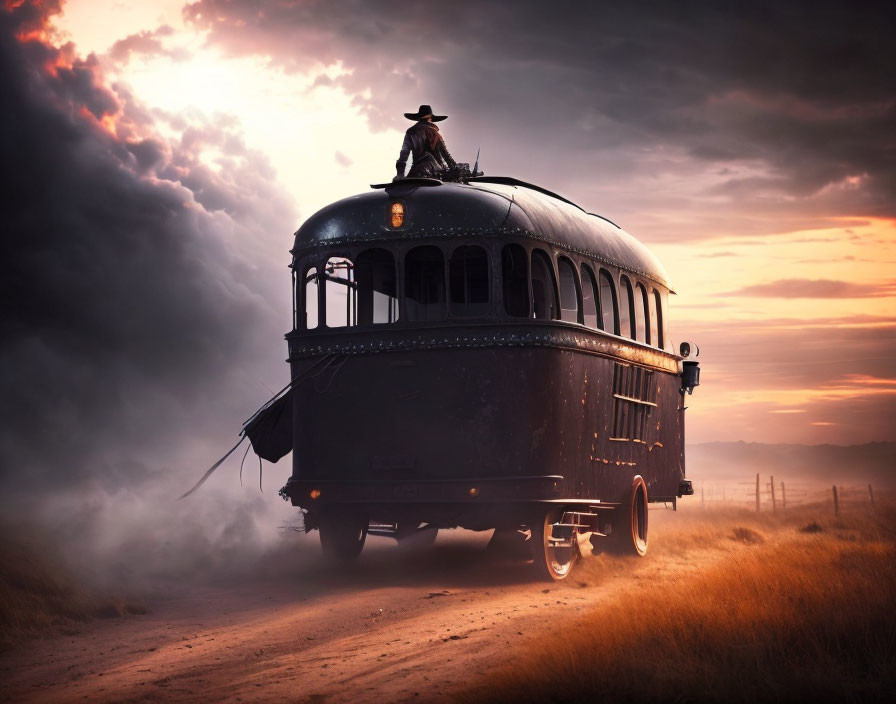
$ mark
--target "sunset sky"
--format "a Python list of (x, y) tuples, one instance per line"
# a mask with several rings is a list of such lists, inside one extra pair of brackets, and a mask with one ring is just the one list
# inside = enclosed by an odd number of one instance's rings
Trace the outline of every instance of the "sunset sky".
[(688, 439), (843, 444), (896, 439), (896, 54), (894, 5), (766, 2), (737, 3), (345, 2), (266, 0), (137, 1), (119, 0), (4, 0), (2, 19), (4, 181), (11, 184), (3, 287), (3, 440), (6, 465), (33, 460), (35, 447), (87, 477), (98, 462), (126, 482), (131, 462), (143, 477), (159, 466), (201, 466), (228, 442), (245, 418), (288, 378), (283, 337), (290, 320), (289, 250), (296, 226), (322, 206), (391, 177), (409, 111), (426, 102), (450, 118), (441, 127), (455, 159), (472, 162), (479, 147), (484, 171), (539, 183), (618, 223), (648, 245), (665, 264), (678, 294), (671, 299), (672, 338), (698, 344), (704, 383), (689, 400)]

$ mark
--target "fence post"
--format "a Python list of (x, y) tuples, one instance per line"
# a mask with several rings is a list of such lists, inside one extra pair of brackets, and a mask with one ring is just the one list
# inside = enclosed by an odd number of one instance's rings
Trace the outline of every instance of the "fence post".
[(839, 503), (837, 486), (834, 484), (833, 488), (834, 510), (835, 516), (839, 516)]
[(872, 485), (869, 482), (868, 487), (869, 494), (870, 498), (870, 502), (873, 509), (874, 506), (874, 497)]
[(756, 479), (756, 492), (755, 496), (756, 508), (756, 512), (759, 513), (760, 511), (760, 476), (757, 472)]
[(785, 484), (782, 480), (781, 484), (782, 504), (782, 510), (786, 510), (786, 491)]
[(775, 491), (774, 478), (772, 475), (770, 479), (771, 494), (773, 513), (776, 513), (776, 502)]

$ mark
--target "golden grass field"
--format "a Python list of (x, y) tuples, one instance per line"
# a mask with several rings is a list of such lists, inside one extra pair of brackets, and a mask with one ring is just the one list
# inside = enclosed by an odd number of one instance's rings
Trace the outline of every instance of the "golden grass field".
[[(704, 570), (653, 583), (641, 581), (624, 593), (603, 601), (577, 619), (560, 621), (551, 637), (527, 643), (507, 665), (496, 668), (486, 679), (457, 694), (460, 702), (621, 702), (890, 701), (896, 690), (896, 508), (878, 503), (878, 509), (856, 508), (836, 519), (825, 506), (791, 509), (785, 513), (756, 515), (745, 510), (690, 510), (690, 517), (653, 535), (648, 559), (665, 560), (689, 555), (695, 548), (710, 547), (730, 553)], [(598, 579), (624, 568), (626, 560), (602, 556), (581, 565), (580, 575)]]
[[(276, 700), (375, 702), (703, 702), (868, 702), (889, 701), (896, 684), (896, 506), (879, 499), (877, 509), (853, 503), (836, 519), (829, 503), (758, 515), (745, 509), (684, 506), (680, 512), (650, 510), (650, 550), (644, 559), (600, 554), (582, 561), (568, 580), (555, 585), (534, 580), (525, 562), (495, 563), (470, 535), (449, 536), (427, 552), (408, 557), (381, 546), (347, 572), (327, 570), (316, 549), (301, 552), (298, 565), (243, 580), (194, 574), (147, 598), (148, 614), (141, 603), (113, 596), (134, 592), (122, 584), (109, 589), (64, 568), (65, 561), (39, 533), (10, 530), (0, 555), (0, 666), (14, 699), (26, 701), (137, 700), (162, 694), (175, 701)], [(274, 550), (268, 558), (279, 563), (288, 555)]]

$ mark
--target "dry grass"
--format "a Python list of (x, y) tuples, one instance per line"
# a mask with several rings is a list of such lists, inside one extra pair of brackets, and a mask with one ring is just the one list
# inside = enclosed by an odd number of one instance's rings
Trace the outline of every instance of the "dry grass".
[[(686, 527), (659, 533), (656, 560), (699, 546), (726, 551), (721, 560), (706, 569), (659, 582), (640, 581), (635, 591), (611, 597), (575, 622), (557, 624), (555, 639), (531, 643), (511, 663), (490, 673), (487, 683), (458, 694), (462, 702), (707, 701), (889, 701), (896, 682), (896, 540), (896, 510), (881, 507), (876, 514), (855, 515), (829, 521), (804, 511), (776, 517), (721, 515), (690, 521)], [(821, 532), (800, 532), (811, 517)]]
[(0, 650), (7, 650), (40, 633), (60, 628), (64, 630), (95, 617), (115, 617), (130, 613), (144, 613), (145, 609), (140, 603), (115, 596), (104, 595), (83, 586), (66, 566), (63, 558), (33, 530), (3, 525), (4, 541), (0, 547)]

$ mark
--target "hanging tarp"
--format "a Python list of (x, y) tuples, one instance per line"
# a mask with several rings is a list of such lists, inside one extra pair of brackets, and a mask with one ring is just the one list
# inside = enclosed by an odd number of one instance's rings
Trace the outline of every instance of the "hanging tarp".
[(195, 485), (180, 498), (185, 498), (195, 492), (208, 478), (239, 446), (248, 437), (255, 452), (262, 459), (275, 463), (292, 450), (292, 394), (295, 387), (307, 380), (316, 377), (328, 369), (335, 363), (335, 372), (339, 369), (345, 358), (339, 355), (329, 354), (320, 358), (301, 373), (295, 377), (268, 402), (248, 420), (244, 423), (239, 442), (213, 465), (205, 473)]
[(292, 388), (286, 393), (260, 411), (244, 425), (244, 432), (248, 437), (256, 454), (264, 460), (275, 463), (292, 450)]

